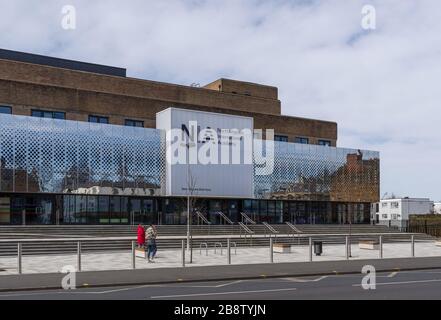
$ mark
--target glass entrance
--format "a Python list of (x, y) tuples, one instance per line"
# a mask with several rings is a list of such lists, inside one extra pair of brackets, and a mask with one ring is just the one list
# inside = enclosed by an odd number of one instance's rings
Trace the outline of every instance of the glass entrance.
[(54, 199), (49, 197), (27, 196), (20, 196), (18, 197), (14, 197), (12, 201), (12, 215), (11, 224), (37, 225), (52, 224), (55, 222), (54, 218), (53, 209), (53, 205)]

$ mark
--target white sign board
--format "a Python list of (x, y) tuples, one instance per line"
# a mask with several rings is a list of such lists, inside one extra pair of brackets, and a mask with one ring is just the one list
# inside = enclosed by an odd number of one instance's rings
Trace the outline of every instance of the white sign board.
[[(176, 163), (167, 157), (166, 172), (166, 196), (185, 196), (189, 194), (193, 196), (217, 197), (253, 198), (253, 167), (252, 160), (248, 155), (252, 155), (252, 141), (250, 144), (251, 150), (247, 149), (244, 145), (248, 145), (246, 138), (232, 139), (227, 143), (221, 143), (221, 132), (249, 132), (252, 140), (253, 118), (175, 108), (170, 108), (156, 114), (156, 128), (169, 132), (178, 132), (184, 141), (180, 143), (184, 148), (184, 156), (179, 158), (185, 161)], [(216, 153), (217, 162), (202, 162), (192, 157), (190, 161), (191, 155), (201, 155), (201, 151), (210, 146), (216, 147), (216, 152), (207, 152), (211, 155)], [(219, 141), (208, 137), (208, 144), (203, 132), (211, 129), (214, 134), (219, 133)], [(166, 147), (169, 151), (174, 142), (176, 146), (176, 140), (167, 138)], [(225, 148), (229, 149), (229, 153), (225, 159)], [(187, 153), (188, 148), (193, 149)], [(224, 161), (227, 157), (230, 161)], [(238, 149), (241, 154), (238, 156)], [(237, 160), (232, 160), (235, 156)]]

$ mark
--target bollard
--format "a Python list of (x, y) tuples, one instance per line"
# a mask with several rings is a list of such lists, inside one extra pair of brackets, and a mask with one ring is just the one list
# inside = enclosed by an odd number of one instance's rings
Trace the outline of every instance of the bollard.
[(136, 269), (136, 246), (135, 241), (132, 241), (132, 269)]
[(182, 240), (182, 267), (185, 267), (185, 240)]
[(227, 260), (229, 265), (231, 264), (231, 245), (229, 237), (227, 240), (227, 258), (228, 256)]
[(349, 239), (347, 235), (346, 237), (345, 246), (345, 250), (346, 260), (349, 260)]
[(81, 253), (82, 249), (81, 247), (81, 243), (82, 242), (78, 241), (77, 246), (77, 272), (81, 272)]
[(309, 260), (311, 263), (313, 259), (312, 256), (312, 239), (313, 238), (309, 237)]
[(379, 236), (379, 258), (382, 259), (383, 259), (383, 241), (382, 236)]
[(274, 254), (273, 247), (273, 239), (271, 236), (270, 241), (270, 262), (273, 263), (274, 261), (274, 257), (273, 252)]
[(18, 243), (17, 250), (17, 264), (18, 274), (22, 274), (22, 244), (20, 243)]
[(414, 235), (412, 235), (411, 238), (411, 256), (414, 257), (415, 257), (415, 242)]

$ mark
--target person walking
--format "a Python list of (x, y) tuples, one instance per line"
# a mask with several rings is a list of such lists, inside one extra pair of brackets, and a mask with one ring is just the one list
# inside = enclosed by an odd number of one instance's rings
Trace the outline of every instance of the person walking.
[(137, 230), (137, 242), (138, 248), (144, 248), (145, 246), (145, 231), (144, 227), (140, 224), (139, 223)]
[(154, 262), (153, 260), (155, 256), (157, 250), (156, 245), (156, 231), (153, 225), (150, 225), (147, 230), (146, 232), (147, 248), (147, 253), (148, 261), (149, 263)]

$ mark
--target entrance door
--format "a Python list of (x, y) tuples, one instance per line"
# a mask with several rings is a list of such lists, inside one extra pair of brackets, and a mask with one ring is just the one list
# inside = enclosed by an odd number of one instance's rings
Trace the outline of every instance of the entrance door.
[(50, 197), (22, 196), (24, 197), (17, 197), (13, 198), (12, 203), (12, 223), (14, 224), (37, 225), (54, 224), (53, 206), (54, 200)]
[(135, 198), (131, 198), (130, 201), (130, 224), (135, 225), (141, 223), (142, 223), (141, 218), (141, 203), (142, 203), (141, 199)]

